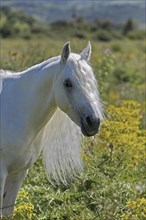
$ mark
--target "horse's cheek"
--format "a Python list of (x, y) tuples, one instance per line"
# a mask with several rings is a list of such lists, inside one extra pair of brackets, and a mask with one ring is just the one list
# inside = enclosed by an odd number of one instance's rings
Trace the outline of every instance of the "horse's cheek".
[(68, 111), (68, 100), (64, 91), (59, 91), (59, 89), (55, 95), (55, 100), (57, 105), (63, 112), (67, 113)]

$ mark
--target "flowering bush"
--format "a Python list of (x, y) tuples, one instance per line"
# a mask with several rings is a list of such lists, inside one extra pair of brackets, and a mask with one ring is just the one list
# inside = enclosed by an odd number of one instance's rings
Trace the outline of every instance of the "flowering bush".
[[(43, 171), (39, 160), (25, 181), (29, 181), (29, 177), (30, 175), (31, 185), (27, 187), (29, 193), (24, 189), (20, 191), (17, 204), (15, 211), (15, 219), (29, 219), (34, 220), (38, 219), (55, 220), (62, 220), (65, 218), (70, 220), (74, 220), (80, 218), (88, 219), (107, 220), (119, 219), (124, 220), (143, 220), (145, 217), (145, 206), (146, 200), (144, 196), (145, 195), (145, 189), (142, 176), (145, 165), (145, 141), (144, 137), (145, 131), (140, 129), (141, 123), (141, 112), (140, 103), (133, 101), (123, 101), (117, 106), (111, 105), (107, 107), (107, 118), (103, 123), (100, 133), (93, 138), (86, 140), (83, 145), (82, 155), (85, 165), (84, 175), (78, 178), (69, 186), (64, 187), (61, 185), (56, 188), (50, 187), (48, 188), (49, 183), (48, 182), (42, 173)], [(143, 186), (136, 185), (141, 177), (141, 184)], [(140, 198), (139, 193), (144, 197)], [(39, 175), (35, 176), (37, 172)]]
[[(140, 105), (137, 101), (124, 101), (117, 107), (110, 105), (107, 108), (107, 119), (103, 123), (102, 128), (99, 135), (95, 138), (98, 143), (98, 149), (95, 144), (94, 150), (97, 156), (101, 155), (101, 151), (104, 155), (106, 153), (110, 153), (111, 159), (115, 162), (122, 165), (122, 167), (130, 169), (131, 168), (145, 163), (146, 157), (146, 142), (144, 136), (146, 135), (146, 131), (140, 129), (141, 121), (142, 119)], [(83, 156), (87, 161), (87, 157), (89, 157), (89, 153)], [(98, 150), (100, 146), (100, 151)]]
[(19, 193), (17, 203), (14, 214), (14, 218), (15, 220), (19, 219), (17, 220), (24, 219), (30, 220), (34, 217), (35, 217), (34, 209), (33, 205), (30, 201), (28, 192), (26, 190), (22, 189)]
[[(139, 103), (135, 101), (122, 101), (118, 106), (110, 105), (107, 108), (107, 119), (103, 123), (101, 131), (95, 138), (91, 138), (90, 142), (85, 143), (82, 153), (83, 157), (86, 162), (86, 173), (88, 173), (87, 179), (88, 185), (95, 185), (95, 191), (98, 190), (95, 201), (94, 201), (98, 210), (100, 205), (100, 214), (99, 220), (108, 218), (109, 219), (120, 219), (121, 215), (123, 220), (137, 220), (144, 219), (144, 210), (144, 204), (141, 206), (145, 199), (139, 199), (139, 193), (144, 196), (146, 196), (145, 177), (144, 177), (146, 157), (146, 138), (145, 140), (146, 130), (141, 130), (141, 122), (142, 118), (141, 113), (141, 107)], [(129, 213), (130, 204), (136, 204), (132, 210), (132, 214)], [(133, 197), (137, 202), (133, 203), (127, 202), (132, 200)], [(133, 217), (136, 212), (138, 217)], [(107, 204), (103, 198), (103, 196), (107, 200)]]
[[(108, 106), (107, 113), (108, 111), (109, 119), (105, 120), (100, 133), (100, 139), (105, 141), (101, 142), (102, 148), (103, 149), (107, 146), (111, 150), (113, 158), (119, 161), (123, 161), (124, 164), (130, 168), (131, 166), (135, 166), (141, 163), (144, 163), (146, 158), (146, 143), (144, 137), (146, 135), (146, 131), (140, 129), (141, 120), (142, 120), (140, 105), (138, 102), (134, 101), (123, 101), (120, 107), (110, 106)], [(109, 147), (112, 146), (112, 149)]]
[(121, 220), (142, 220), (146, 219), (146, 199), (142, 197), (142, 198), (137, 199), (133, 201), (132, 200), (128, 201), (125, 207), (126, 210), (124, 214), (122, 215), (121, 216)]

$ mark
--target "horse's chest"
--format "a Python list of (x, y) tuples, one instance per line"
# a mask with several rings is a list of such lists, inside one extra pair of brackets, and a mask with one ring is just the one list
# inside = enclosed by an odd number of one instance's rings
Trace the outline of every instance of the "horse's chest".
[(32, 143), (27, 143), (26, 146), (20, 147), (18, 148), (21, 150), (16, 151), (14, 156), (13, 158), (9, 164), (8, 162), (8, 171), (11, 172), (20, 172), (21, 170), (25, 170), (29, 168), (35, 163), (39, 156), (42, 150), (41, 142), (42, 134), (40, 133), (33, 139)]

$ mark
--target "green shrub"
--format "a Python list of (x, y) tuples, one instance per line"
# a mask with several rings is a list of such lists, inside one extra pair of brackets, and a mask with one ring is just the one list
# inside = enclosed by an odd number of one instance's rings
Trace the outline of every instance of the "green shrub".
[(134, 23), (133, 19), (129, 18), (126, 22), (124, 26), (123, 27), (123, 34), (126, 35), (131, 31), (133, 31), (135, 28), (135, 21)]
[(145, 38), (146, 33), (145, 30), (138, 30), (134, 31), (130, 31), (127, 35), (128, 38), (132, 40), (138, 40), (136, 39), (142, 40), (146, 39)]
[(117, 81), (122, 82), (129, 82), (130, 81), (130, 77), (127, 72), (127, 70), (123, 67), (116, 67), (113, 72), (114, 76), (115, 77)]
[(122, 46), (120, 44), (116, 43), (111, 46), (113, 52), (121, 52), (122, 50)]
[(80, 39), (85, 39), (86, 37), (86, 33), (84, 32), (79, 31), (81, 32), (76, 32), (74, 36)]
[(111, 40), (112, 38), (111, 33), (107, 31), (103, 30), (101, 31), (99, 31), (97, 37), (98, 40), (106, 42)]

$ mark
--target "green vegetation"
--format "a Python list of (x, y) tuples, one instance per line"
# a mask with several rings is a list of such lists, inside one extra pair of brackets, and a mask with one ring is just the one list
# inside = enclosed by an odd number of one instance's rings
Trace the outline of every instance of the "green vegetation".
[(129, 17), (132, 18), (140, 23), (140, 25), (145, 25), (145, 0), (130, 0), (124, 1), (100, 0), (94, 1), (96, 0), (85, 1), (83, 2), (82, 0), (77, 2), (72, 0), (56, 0), (50, 1), (46, 0), (40, 1), (33, 0), (31, 1), (13, 0), (9, 1), (5, 0), (1, 0), (1, 5), (4, 6), (16, 8), (22, 10), (31, 15), (39, 16), (42, 21), (49, 23), (55, 22), (59, 20), (70, 20), (76, 17), (81, 16), (85, 19), (94, 22), (98, 16), (98, 18), (102, 18), (109, 19), (117, 23), (124, 23)]
[(43, 23), (40, 22), (34, 18), (30, 16), (28, 16), (22, 11), (18, 11), (14, 9), (11, 9), (6, 7), (2, 7), (1, 9), (1, 13), (0, 32), (0, 36), (4, 38), (11, 37), (19, 37), (27, 39), (31, 38), (31, 35), (40, 34), (42, 35), (47, 33), (48, 31), (48, 26)]
[[(39, 33), (34, 35), (30, 33), (30, 38), (23, 39), (23, 34), (14, 39), (15, 34), (9, 38), (1, 39), (1, 53), (0, 68), (20, 71), (51, 57), (60, 54), (61, 48), (66, 41), (70, 41), (72, 46), (73, 51), (80, 52), (85, 46), (88, 40), (91, 40), (93, 51), (91, 61), (94, 71), (99, 82), (99, 87), (102, 98), (107, 104), (105, 106), (107, 116), (98, 135), (93, 138), (85, 139), (83, 145), (81, 154), (83, 158), (85, 166), (83, 174), (75, 178), (73, 182), (66, 185), (52, 186), (46, 178), (42, 163), (41, 157), (30, 170), (29, 174), (25, 180), (19, 195), (16, 207), (14, 220), (100, 220), (142, 220), (146, 219), (146, 175), (145, 169), (146, 159), (146, 141), (145, 108), (146, 104), (145, 97), (145, 60), (146, 50), (144, 47), (144, 40), (139, 39), (131, 40), (130, 34), (135, 34), (136, 30), (129, 30), (125, 37), (120, 29), (110, 28), (111, 24), (107, 24), (105, 29), (98, 21), (95, 26), (79, 19), (70, 26), (70, 23), (56, 23), (49, 27), (52, 31), (44, 34)], [(99, 31), (110, 33), (110, 40), (99, 40)]]
[(139, 39), (144, 39), (145, 33), (143, 29), (137, 29), (136, 24), (132, 19), (128, 19), (124, 25), (118, 25), (108, 20), (96, 19), (96, 21), (92, 23), (88, 21), (86, 21), (81, 17), (76, 17), (71, 21), (58, 21), (51, 24), (43, 23), (39, 21), (34, 17), (29, 16), (22, 11), (17, 11), (17, 10), (5, 7), (2, 7), (1, 10), (0, 34), (0, 37), (5, 38), (23, 38), (27, 39), (36, 38), (43, 36), (47, 36), (54, 39), (58, 38), (63, 38), (67, 36), (70, 37), (75, 37), (81, 39), (85, 39), (87, 38), (99, 41), (112, 41), (113, 39), (117, 39), (121, 40), (125, 38), (129, 38), (134, 40)]

